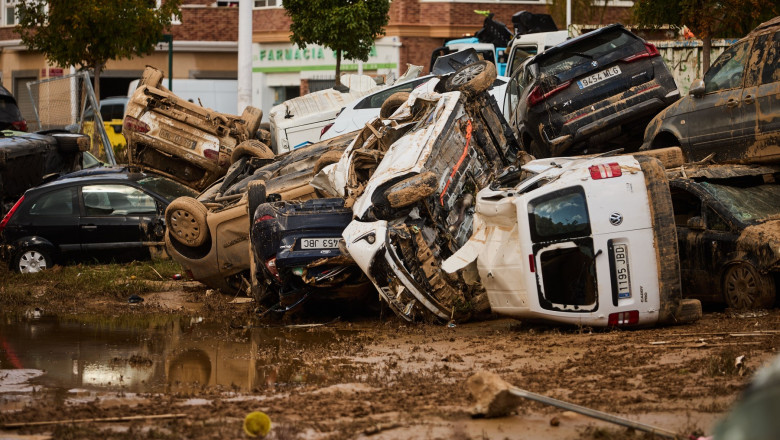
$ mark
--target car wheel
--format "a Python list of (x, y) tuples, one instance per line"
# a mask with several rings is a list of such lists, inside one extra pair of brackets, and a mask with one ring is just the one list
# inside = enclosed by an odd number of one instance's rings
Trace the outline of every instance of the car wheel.
[(769, 276), (763, 275), (758, 272), (752, 264), (746, 263), (738, 263), (727, 268), (723, 278), (722, 291), (725, 300), (728, 306), (737, 309), (743, 309), (764, 308), (771, 307), (774, 302), (776, 293), (775, 292), (774, 280)]
[(258, 206), (266, 202), (267, 197), (266, 192), (265, 182), (261, 180), (254, 180), (249, 182), (247, 186), (248, 200), (248, 205), (250, 220), (250, 224), (252, 224), (254, 213)]
[(12, 269), (20, 273), (36, 273), (51, 267), (53, 262), (50, 252), (38, 246), (33, 246), (31, 247), (24, 248), (15, 255), (11, 262)]
[(345, 150), (337, 149), (335, 150), (330, 150), (326, 152), (319, 158), (315, 164), (314, 169), (314, 175), (320, 171), (327, 166), (331, 164), (339, 162)]
[(466, 93), (475, 95), (488, 89), (493, 83), (497, 76), (495, 65), (488, 61), (479, 61), (463, 67), (448, 77), (445, 83), (445, 88), (449, 91), (460, 91)]
[(179, 197), (170, 203), (166, 210), (166, 224), (173, 238), (181, 243), (191, 247), (197, 247), (205, 243), (209, 235), (206, 220), (208, 212), (205, 206), (195, 199), (190, 197)]
[(231, 157), (231, 163), (235, 163), (243, 157), (245, 156), (256, 157), (262, 159), (274, 159), (275, 155), (271, 149), (263, 143), (255, 139), (250, 139), (239, 144), (233, 151)]
[(381, 106), (380, 111), (380, 118), (385, 119), (392, 115), (400, 106), (408, 100), (410, 93), (408, 92), (396, 92), (388, 97)]

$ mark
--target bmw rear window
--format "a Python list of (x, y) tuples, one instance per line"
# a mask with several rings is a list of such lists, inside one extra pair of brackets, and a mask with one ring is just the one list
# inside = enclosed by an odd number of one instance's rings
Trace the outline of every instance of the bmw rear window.
[[(591, 66), (588, 70), (602, 69), (610, 62), (644, 51), (645, 47), (643, 41), (621, 29), (615, 29), (614, 31), (597, 34), (565, 46), (562, 51), (554, 53), (548, 57), (543, 57), (538, 62), (541, 74), (555, 76), (581, 66)], [(595, 60), (596, 66), (591, 65)]]

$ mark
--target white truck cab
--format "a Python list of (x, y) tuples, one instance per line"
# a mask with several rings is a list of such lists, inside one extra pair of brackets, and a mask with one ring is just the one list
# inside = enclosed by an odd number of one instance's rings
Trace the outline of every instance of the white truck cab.
[(522, 63), (527, 58), (542, 52), (547, 49), (563, 42), (568, 38), (568, 31), (560, 31), (533, 33), (520, 35), (514, 38), (507, 49), (507, 53), (506, 76), (511, 76)]
[(701, 305), (698, 300), (682, 300), (677, 243), (670, 195), (664, 169), (660, 162), (650, 157), (621, 155), (595, 158), (554, 158), (531, 161), (522, 170), (532, 175), (518, 184), (506, 187), (494, 184), (478, 193), (473, 233), (468, 243), (443, 263), (442, 270), (452, 273), (475, 265), (493, 312), (520, 318), (592, 326), (644, 326), (692, 321), (701, 317)]

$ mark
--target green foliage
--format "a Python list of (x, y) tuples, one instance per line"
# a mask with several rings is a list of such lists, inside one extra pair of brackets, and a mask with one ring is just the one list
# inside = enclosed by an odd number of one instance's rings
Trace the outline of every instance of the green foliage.
[(348, 59), (367, 60), (375, 38), (380, 35), (384, 35), (384, 27), (388, 22), (389, 0), (285, 0), (282, 4), (292, 21), (290, 28), (292, 34), (290, 38), (292, 42), (303, 48), (310, 44), (317, 44), (331, 49)]
[(29, 0), (18, 3), (19, 24), (16, 29), (19, 33), (23, 43), (29, 47), (44, 53), (48, 60), (62, 67), (73, 65), (83, 69), (94, 68), (97, 75), (109, 60), (123, 59), (151, 53), (155, 46), (161, 39), (164, 31), (170, 24), (173, 15), (179, 15), (180, 0), (165, 0), (160, 8), (156, 9), (154, 0), (59, 0), (55, 2), (44, 0)]
[(634, 3), (632, 12), (634, 20), (641, 26), (654, 27), (667, 24), (676, 27), (686, 26), (702, 38), (716, 38), (739, 37), (743, 36), (759, 24), (777, 15), (778, 11), (778, 6), (775, 0), (639, 0)]

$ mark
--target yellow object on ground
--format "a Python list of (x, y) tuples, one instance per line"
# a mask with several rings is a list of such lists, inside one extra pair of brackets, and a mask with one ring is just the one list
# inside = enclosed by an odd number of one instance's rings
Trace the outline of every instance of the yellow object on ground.
[(265, 437), (270, 432), (271, 426), (271, 421), (268, 415), (259, 411), (255, 411), (248, 414), (245, 418), (243, 425), (244, 432), (251, 437), (258, 437), (256, 436)]

